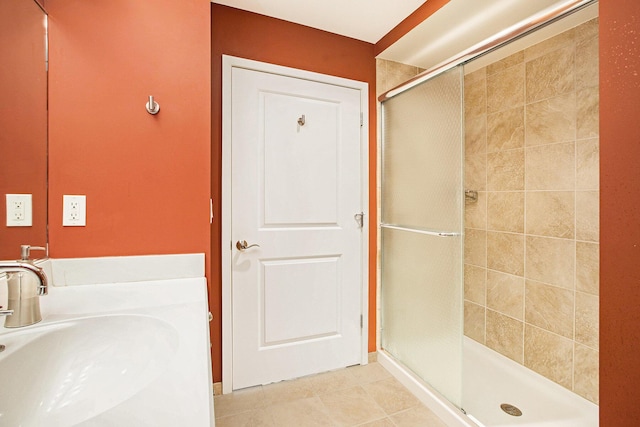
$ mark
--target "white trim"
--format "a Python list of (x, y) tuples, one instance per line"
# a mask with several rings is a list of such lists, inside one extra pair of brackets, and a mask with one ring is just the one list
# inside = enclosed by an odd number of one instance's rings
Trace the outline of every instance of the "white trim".
[[(362, 208), (365, 218), (369, 218), (369, 117), (368, 106), (369, 88), (368, 83), (332, 76), (230, 56), (223, 54), (222, 79), (222, 228), (221, 232), (222, 286), (222, 379), (223, 393), (229, 393), (233, 390), (232, 377), (233, 344), (232, 337), (232, 320), (231, 305), (232, 301), (231, 282), (231, 160), (230, 152), (231, 138), (231, 76), (233, 67), (265, 72), (356, 89), (360, 91), (363, 120), (361, 128), (361, 152)], [(368, 274), (369, 258), (368, 254), (370, 221), (366, 220), (362, 229), (362, 308), (363, 323), (361, 339), (361, 364), (368, 364)]]
[(450, 427), (479, 427), (470, 418), (463, 414), (463, 412), (451, 403), (434, 389), (418, 377), (387, 353), (383, 350), (378, 350), (377, 357), (378, 362), (386, 369), (403, 385), (426, 406)]

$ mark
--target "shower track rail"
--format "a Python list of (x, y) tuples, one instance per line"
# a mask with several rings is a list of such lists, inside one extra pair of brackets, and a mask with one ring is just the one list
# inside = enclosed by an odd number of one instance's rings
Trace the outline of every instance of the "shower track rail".
[(410, 232), (433, 236), (442, 237), (454, 237), (459, 236), (462, 234), (457, 232), (439, 231), (429, 230), (425, 229), (413, 228), (389, 224), (381, 224), (380, 227), (384, 229), (390, 229)]
[(510, 42), (520, 38), (544, 26), (597, 2), (599, 0), (569, 0), (557, 5), (551, 6), (532, 16), (515, 24), (480, 42), (452, 57), (419, 74), (406, 82), (380, 95), (378, 101), (383, 102), (452, 68), (488, 53)]

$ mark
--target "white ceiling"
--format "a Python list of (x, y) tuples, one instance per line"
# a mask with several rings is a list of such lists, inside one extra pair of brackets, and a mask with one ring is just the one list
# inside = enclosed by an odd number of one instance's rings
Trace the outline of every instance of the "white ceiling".
[[(450, 58), (454, 55), (537, 13), (572, 0), (450, 0), (447, 4), (383, 52), (377, 57), (428, 69)], [(211, 0), (217, 3), (297, 23), (372, 43), (376, 43), (406, 17), (423, 4), (426, 0), (324, 0), (320, 1), (298, 0)], [(544, 39), (554, 34), (540, 31)], [(594, 11), (591, 15), (597, 16), (597, 3)]]
[(318, 1), (302, 0), (212, 0), (212, 2), (269, 16), (319, 29), (372, 43), (376, 43), (393, 28), (425, 2), (425, 0), (322, 0)]

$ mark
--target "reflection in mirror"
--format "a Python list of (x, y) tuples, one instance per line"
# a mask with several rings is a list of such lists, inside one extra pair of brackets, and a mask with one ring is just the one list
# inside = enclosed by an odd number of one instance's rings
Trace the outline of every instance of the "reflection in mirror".
[[(26, 244), (45, 247), (47, 240), (47, 43), (46, 14), (41, 6), (33, 0), (0, 0), (0, 57), (2, 61), (0, 68), (0, 160), (0, 196), (2, 211), (0, 226), (0, 259), (17, 259), (20, 255), (20, 245)], [(13, 203), (7, 204), (5, 194), (32, 194), (32, 225), (27, 225), (21, 217), (29, 213), (16, 208)], [(7, 226), (7, 220), (17, 223), (21, 226)]]

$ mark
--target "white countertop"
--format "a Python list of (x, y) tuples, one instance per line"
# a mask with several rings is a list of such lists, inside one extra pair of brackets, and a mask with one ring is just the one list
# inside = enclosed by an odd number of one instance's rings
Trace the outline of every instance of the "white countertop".
[[(212, 383), (208, 320), (207, 286), (205, 277), (192, 277), (119, 283), (107, 283), (82, 286), (49, 286), (49, 295), (40, 297), (43, 320), (38, 324), (24, 328), (0, 329), (0, 344), (14, 334), (71, 320), (110, 316), (133, 315), (153, 318), (177, 332), (177, 343), (172, 350), (170, 359), (160, 374), (139, 391), (112, 407), (106, 407), (77, 423), (60, 425), (73, 425), (87, 427), (136, 426), (162, 427), (166, 426), (207, 427), (214, 425)], [(0, 372), (2, 372), (2, 355), (0, 355)], [(0, 415), (3, 409), (0, 396)], [(4, 425), (0, 416), (0, 426)], [(22, 426), (39, 425), (34, 423)]]

